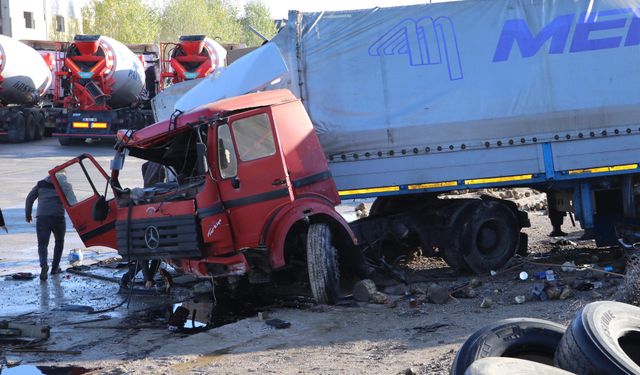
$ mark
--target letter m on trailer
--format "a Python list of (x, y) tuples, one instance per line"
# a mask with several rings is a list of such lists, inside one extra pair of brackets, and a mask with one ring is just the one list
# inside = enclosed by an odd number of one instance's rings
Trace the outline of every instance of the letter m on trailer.
[(463, 79), (463, 72), (454, 25), (451, 19), (447, 17), (434, 18), (427, 16), (416, 20), (409, 18), (403, 20), (385, 33), (369, 47), (368, 52), (370, 56), (406, 55), (410, 66), (418, 66), (446, 64), (450, 80), (456, 80)]

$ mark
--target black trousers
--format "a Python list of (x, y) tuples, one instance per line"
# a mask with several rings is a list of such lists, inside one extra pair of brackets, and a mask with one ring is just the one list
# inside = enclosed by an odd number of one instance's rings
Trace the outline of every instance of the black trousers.
[(36, 220), (36, 228), (38, 244), (38, 253), (41, 268), (48, 265), (48, 249), (51, 233), (53, 233), (55, 243), (51, 270), (55, 270), (59, 267), (64, 245), (64, 238), (66, 230), (66, 224), (64, 216), (38, 216)]

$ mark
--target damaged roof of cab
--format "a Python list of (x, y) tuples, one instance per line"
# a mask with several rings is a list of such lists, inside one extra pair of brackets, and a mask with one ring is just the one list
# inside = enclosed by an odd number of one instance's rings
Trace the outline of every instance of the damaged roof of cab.
[[(180, 115), (177, 120), (174, 128), (168, 120), (156, 123), (134, 132), (130, 140), (127, 144), (127, 147), (132, 147), (145, 148), (166, 140), (189, 129), (189, 124), (212, 118), (217, 114), (222, 113), (288, 103), (298, 99), (287, 89), (281, 89), (248, 94), (220, 100), (216, 102), (203, 105), (190, 110)], [(118, 139), (122, 139), (126, 133), (121, 130), (118, 134)]]

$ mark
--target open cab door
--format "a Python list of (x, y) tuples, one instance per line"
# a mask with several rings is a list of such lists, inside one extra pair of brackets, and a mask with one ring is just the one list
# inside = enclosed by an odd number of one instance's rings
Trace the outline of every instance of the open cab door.
[(95, 246), (104, 246), (117, 249), (115, 225), (117, 214), (116, 201), (111, 190), (108, 185), (109, 177), (93, 157), (87, 154), (83, 154), (49, 171), (49, 174), (64, 207), (81, 239), (86, 247)]

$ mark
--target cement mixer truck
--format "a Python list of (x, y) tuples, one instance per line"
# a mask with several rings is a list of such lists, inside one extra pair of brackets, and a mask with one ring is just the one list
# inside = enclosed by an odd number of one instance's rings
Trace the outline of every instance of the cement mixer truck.
[(52, 71), (41, 55), (37, 51), (25, 44), (8, 36), (0, 35), (0, 140), (16, 143), (40, 139), (45, 136), (48, 114), (42, 106), (52, 81)]
[(83, 142), (87, 139), (113, 139), (118, 129), (139, 129), (154, 121), (151, 110), (142, 108), (142, 104), (149, 98), (145, 90), (145, 71), (142, 60), (123, 44), (109, 37), (97, 35), (77, 35), (66, 48), (62, 66), (56, 73), (57, 84), (62, 88), (55, 91), (61, 93), (57, 100), (58, 104), (63, 108), (56, 120), (56, 131), (52, 134), (58, 138), (61, 145), (70, 145)]
[(180, 36), (178, 43), (161, 43), (161, 78), (159, 87), (160, 91), (169, 85), (195, 79), (202, 78), (212, 73), (219, 68), (225, 66), (227, 52), (224, 47), (215, 41), (202, 35), (190, 35), (186, 36)]

